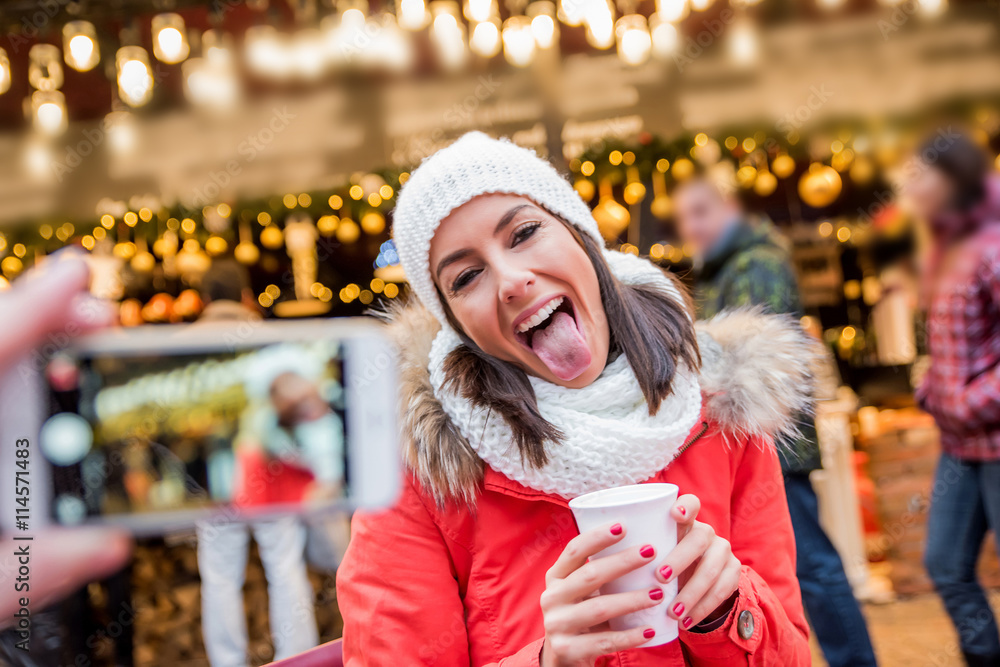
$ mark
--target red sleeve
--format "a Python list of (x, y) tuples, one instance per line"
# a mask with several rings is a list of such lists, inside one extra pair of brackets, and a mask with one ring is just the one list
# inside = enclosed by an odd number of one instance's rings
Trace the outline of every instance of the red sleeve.
[[(770, 439), (751, 438), (744, 443), (733, 444), (736, 463), (731, 504), (731, 542), (733, 553), (743, 564), (737, 601), (722, 626), (707, 633), (681, 631), (681, 639), (688, 662), (693, 667), (726, 667), (737, 664), (755, 667), (767, 667), (780, 664), (784, 667), (807, 666), (811, 664), (807, 625), (795, 570), (795, 545), (779, 460)], [(739, 628), (748, 628), (752, 618), (752, 631), (745, 639)]]
[[(346, 666), (355, 667), (406, 664), (468, 666), (470, 662), (465, 616), (456, 564), (449, 546), (462, 549), (443, 533), (426, 503), (428, 499), (409, 480), (394, 508), (376, 513), (357, 512), (352, 521), (352, 535), (345, 557), (337, 574), (337, 596), (344, 622), (344, 656)], [(498, 662), (492, 667), (538, 667), (542, 638)]]

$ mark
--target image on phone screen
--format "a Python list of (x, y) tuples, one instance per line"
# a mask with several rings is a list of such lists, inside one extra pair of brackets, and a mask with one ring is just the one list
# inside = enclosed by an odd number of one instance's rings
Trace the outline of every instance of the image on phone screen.
[(336, 340), (313, 340), (193, 353), (101, 353), (55, 356), (46, 369), (50, 415), (43, 423), (39, 437), (41, 450), (52, 469), (51, 517), (60, 524), (71, 525), (98, 518), (127, 523), (128, 516), (179, 517), (225, 508), (250, 516), (308, 505), (320, 505), (346, 496), (349, 482), (343, 344)]

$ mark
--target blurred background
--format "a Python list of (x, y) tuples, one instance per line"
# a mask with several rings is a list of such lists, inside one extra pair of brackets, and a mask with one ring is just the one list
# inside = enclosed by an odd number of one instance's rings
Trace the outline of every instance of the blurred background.
[[(390, 237), (395, 194), (421, 159), (473, 128), (507, 138), (549, 157), (590, 205), (610, 246), (650, 258), (688, 280), (696, 253), (677, 238), (673, 188), (697, 174), (709, 174), (749, 212), (772, 220), (789, 242), (807, 324), (828, 345), (839, 375), (817, 418), (825, 469), (812, 473), (824, 521), (865, 610), (882, 664), (961, 664), (956, 636), (921, 565), (927, 509), (939, 437), (932, 418), (915, 407), (913, 390), (926, 356), (917, 274), (924, 234), (899, 185), (920, 163), (911, 151), (929, 135), (948, 140), (960, 127), (994, 159), (1000, 149), (1000, 11), (995, 0), (561, 0), (2, 0), (0, 9), (0, 290), (49, 253), (72, 243), (89, 251), (94, 293), (118, 303), (121, 326), (194, 321), (203, 309), (201, 278), (216, 262), (239, 263), (249, 278), (249, 305), (266, 318), (354, 316), (404, 295), (407, 287)], [(125, 582), (93, 584), (52, 617), (66, 654), (100, 665), (205, 665), (193, 533), (140, 542)], [(254, 554), (244, 590), (254, 665), (271, 660), (264, 576)], [(320, 640), (341, 635), (332, 574), (311, 572)], [(991, 539), (979, 560), (984, 583), (1000, 586), (1000, 570)]]

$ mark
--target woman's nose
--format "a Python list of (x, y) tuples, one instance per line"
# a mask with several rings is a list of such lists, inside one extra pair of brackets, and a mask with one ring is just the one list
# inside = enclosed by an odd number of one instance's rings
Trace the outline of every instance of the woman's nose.
[(499, 297), (502, 302), (509, 303), (525, 296), (535, 281), (534, 273), (519, 267), (511, 266), (505, 266), (500, 271), (499, 282)]

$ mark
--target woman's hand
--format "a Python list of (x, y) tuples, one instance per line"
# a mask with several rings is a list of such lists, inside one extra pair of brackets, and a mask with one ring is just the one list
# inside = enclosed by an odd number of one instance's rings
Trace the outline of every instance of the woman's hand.
[(674, 600), (669, 602), (668, 614), (679, 621), (682, 628), (687, 629), (704, 620), (714, 620), (726, 614), (731, 610), (740, 579), (741, 562), (733, 555), (729, 541), (717, 535), (711, 526), (695, 520), (700, 509), (700, 500), (694, 495), (688, 494), (679, 497), (670, 511), (678, 524), (678, 544), (659, 565), (656, 576), (661, 582), (668, 583), (679, 576), (679, 591)]
[(609, 556), (587, 560), (602, 550), (620, 541), (626, 532), (620, 524), (609, 525), (585, 531), (571, 540), (546, 575), (546, 590), (541, 594), (540, 603), (544, 618), (545, 636), (540, 662), (543, 667), (585, 666), (592, 667), (598, 656), (639, 646), (653, 637), (653, 628), (643, 627), (622, 631), (612, 631), (606, 622), (612, 618), (661, 604), (663, 600), (662, 588), (606, 595), (598, 595), (600, 586), (653, 561), (656, 555), (652, 546), (630, 548)]

